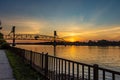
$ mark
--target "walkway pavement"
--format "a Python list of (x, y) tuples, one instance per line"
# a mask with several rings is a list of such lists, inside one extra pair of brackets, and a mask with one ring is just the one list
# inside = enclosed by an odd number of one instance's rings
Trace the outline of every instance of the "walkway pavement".
[(15, 80), (13, 76), (12, 70), (9, 63), (4, 50), (0, 50), (0, 80)]

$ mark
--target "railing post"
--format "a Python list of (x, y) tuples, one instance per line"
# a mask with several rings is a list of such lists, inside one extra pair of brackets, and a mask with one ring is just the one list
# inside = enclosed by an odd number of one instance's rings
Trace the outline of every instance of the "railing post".
[(20, 52), (21, 50), (20, 54), (18, 51), (19, 55), (20, 56), (25, 60), (25, 49), (21, 49)]
[(93, 76), (94, 80), (98, 80), (98, 66), (99, 65), (95, 64), (93, 66)]
[(48, 80), (48, 54), (49, 53), (45, 54), (45, 80)]
[(26, 53), (25, 49), (20, 50), (23, 52), (21, 54), (23, 55), (21, 55), (23, 59), (24, 62), (26, 62), (25, 51)]
[(30, 64), (32, 67), (32, 51), (30, 51)]
[(42, 68), (43, 70), (43, 65), (44, 55), (42, 51), (42, 53)]

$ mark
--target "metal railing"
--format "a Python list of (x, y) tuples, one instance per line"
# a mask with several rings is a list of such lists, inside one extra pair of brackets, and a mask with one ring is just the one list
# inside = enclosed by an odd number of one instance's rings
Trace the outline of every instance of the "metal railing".
[(16, 54), (22, 57), (26, 63), (30, 64), (31, 66), (42, 74), (45, 75), (46, 79), (47, 80), (120, 80), (120, 72), (115, 71), (99, 67), (97, 64), (91, 65), (78, 62), (57, 57), (42, 53), (35, 52), (31, 51), (18, 48), (14, 47), (10, 47), (10, 50), (14, 52)]

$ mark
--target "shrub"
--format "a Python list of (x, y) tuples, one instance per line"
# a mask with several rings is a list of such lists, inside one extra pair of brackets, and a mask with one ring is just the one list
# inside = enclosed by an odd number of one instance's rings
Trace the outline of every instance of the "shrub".
[(5, 42), (7, 42), (3, 39), (0, 39), (0, 45)]
[(4, 34), (0, 33), (0, 39), (3, 39), (3, 35)]
[(1, 49), (8, 49), (10, 46), (10, 44), (6, 42), (3, 42), (1, 45)]

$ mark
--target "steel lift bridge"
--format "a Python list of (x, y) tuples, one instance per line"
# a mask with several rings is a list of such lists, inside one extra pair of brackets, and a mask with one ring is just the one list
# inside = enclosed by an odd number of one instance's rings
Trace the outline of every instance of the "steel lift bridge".
[(56, 42), (60, 42), (65, 40), (63, 38), (59, 38), (56, 31), (54, 31), (54, 36), (45, 35), (37, 34), (19, 34), (15, 33), (15, 26), (13, 26), (11, 31), (8, 35), (4, 35), (4, 39), (9, 40), (14, 40), (12, 39), (19, 40), (39, 40), (53, 42), (55, 40)]
[(8, 35), (4, 35), (4, 39), (8, 40), (12, 40), (13, 41), (12, 46), (15, 46), (16, 45), (15, 40), (40, 40), (48, 42), (53, 42), (54, 50), (54, 56), (56, 53), (56, 49), (57, 43), (55, 42), (64, 42), (66, 41), (62, 38), (59, 38), (56, 31), (54, 31), (54, 36), (43, 35), (39, 34), (16, 34), (15, 31), (15, 26), (13, 26), (11, 31)]

